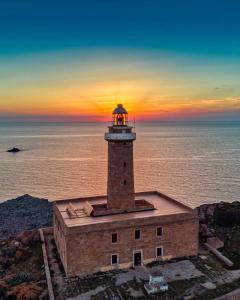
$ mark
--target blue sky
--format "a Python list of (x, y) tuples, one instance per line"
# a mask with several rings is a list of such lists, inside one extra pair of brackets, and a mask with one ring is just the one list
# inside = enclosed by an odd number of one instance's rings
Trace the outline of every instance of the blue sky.
[(111, 0), (91, 1), (56, 1), (0, 0), (0, 29), (1, 41), (0, 54), (11, 54), (26, 53), (73, 48), (95, 46), (117, 46), (138, 47), (188, 53), (216, 55), (223, 55), (238, 56), (240, 49), (240, 24), (239, 17), (240, 5), (239, 1), (224, 0), (198, 1), (162, 0), (120, 1)]

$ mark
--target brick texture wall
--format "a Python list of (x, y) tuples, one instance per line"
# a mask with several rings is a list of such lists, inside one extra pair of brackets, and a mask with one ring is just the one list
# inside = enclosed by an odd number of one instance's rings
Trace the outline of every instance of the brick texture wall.
[(131, 141), (126, 142), (122, 141), (108, 141), (108, 180), (107, 184), (108, 204), (109, 209), (129, 209), (133, 208), (135, 203), (134, 198), (134, 180), (133, 157), (133, 142)]
[[(111, 223), (107, 227), (100, 224), (97, 227), (91, 226), (83, 228), (79, 231), (69, 228), (61, 228), (62, 234), (57, 233), (58, 227), (55, 228), (55, 238), (59, 240), (57, 242), (59, 250), (67, 276), (73, 276), (77, 275), (82, 276), (100, 271), (106, 271), (115, 268), (124, 268), (132, 266), (133, 262), (133, 251), (138, 250), (142, 250), (143, 254), (143, 262), (146, 263), (156, 260), (156, 247), (163, 247), (163, 260), (179, 257), (195, 255), (198, 253), (198, 220), (195, 215), (187, 214), (186, 218), (173, 216), (171, 222), (171, 218), (164, 223), (162, 217), (146, 220), (135, 220), (119, 222), (117, 224)], [(119, 266), (111, 266), (111, 254), (118, 254), (119, 258)], [(163, 228), (163, 233), (161, 238), (156, 237), (156, 229), (159, 225)], [(113, 245), (111, 239), (113, 231), (118, 233), (118, 242)], [(141, 229), (141, 239), (136, 241), (134, 234), (136, 229)]]

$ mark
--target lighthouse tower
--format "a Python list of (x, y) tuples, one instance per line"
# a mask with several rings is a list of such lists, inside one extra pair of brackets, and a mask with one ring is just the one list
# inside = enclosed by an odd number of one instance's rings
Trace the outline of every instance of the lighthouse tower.
[(132, 132), (132, 128), (128, 122), (128, 114), (125, 108), (119, 103), (112, 114), (112, 124), (108, 127), (108, 131), (105, 135), (105, 140), (108, 141), (108, 169), (107, 192), (107, 209), (128, 211), (135, 207), (134, 173), (133, 160), (133, 142), (136, 138), (135, 132)]

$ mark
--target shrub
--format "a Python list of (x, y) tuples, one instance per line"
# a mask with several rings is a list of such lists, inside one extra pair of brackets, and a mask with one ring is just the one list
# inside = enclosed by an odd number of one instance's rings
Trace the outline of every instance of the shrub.
[(30, 273), (26, 272), (21, 272), (19, 273), (9, 281), (9, 285), (11, 286), (15, 286), (24, 282), (30, 282), (32, 279), (32, 277)]
[(217, 208), (215, 211), (214, 216), (214, 220), (217, 225), (225, 227), (232, 227), (236, 225), (240, 225), (240, 209), (238, 208), (230, 208), (224, 207), (226, 208)]

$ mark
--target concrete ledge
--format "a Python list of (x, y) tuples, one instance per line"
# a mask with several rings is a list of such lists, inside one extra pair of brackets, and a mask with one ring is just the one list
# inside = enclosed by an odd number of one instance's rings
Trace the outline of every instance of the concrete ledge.
[(41, 228), (44, 234), (53, 234), (53, 227), (44, 227), (46, 228)]
[(45, 242), (43, 231), (42, 229), (39, 229), (40, 237), (42, 244), (42, 249), (44, 262), (46, 278), (47, 282), (49, 298), (49, 300), (55, 300), (53, 290), (51, 278), (49, 266), (47, 256)]
[(119, 141), (117, 140), (122, 141), (120, 140), (125, 141), (131, 141), (136, 139), (136, 133), (134, 132), (130, 132), (132, 133), (105, 133), (105, 140), (112, 141)]

